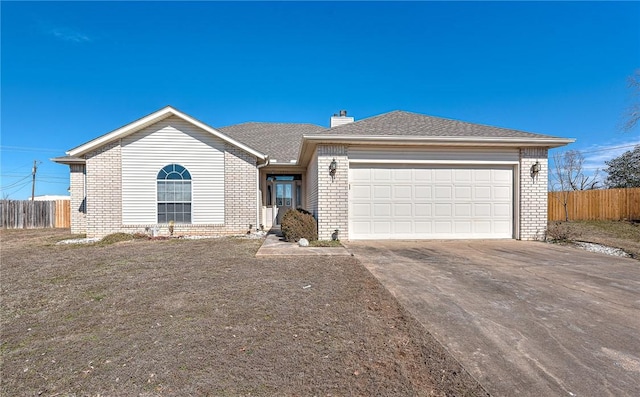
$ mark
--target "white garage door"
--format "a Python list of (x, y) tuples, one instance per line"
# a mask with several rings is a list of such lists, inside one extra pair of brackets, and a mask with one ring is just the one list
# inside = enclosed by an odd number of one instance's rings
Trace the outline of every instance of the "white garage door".
[(513, 238), (513, 168), (509, 166), (463, 166), (459, 167), (443, 166), (385, 166), (352, 164), (350, 168), (349, 213), (349, 239), (450, 239), (473, 238)]

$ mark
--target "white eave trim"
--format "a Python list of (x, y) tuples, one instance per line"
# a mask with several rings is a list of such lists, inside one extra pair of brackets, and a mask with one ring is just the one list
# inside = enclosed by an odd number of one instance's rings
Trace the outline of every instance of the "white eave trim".
[(85, 164), (86, 162), (87, 161), (83, 158), (67, 157), (59, 157), (55, 158), (51, 158), (50, 160), (56, 163), (61, 164), (71, 165), (74, 164)]
[(542, 137), (538, 138), (532, 137), (480, 137), (458, 136), (384, 136), (377, 135), (375, 136), (323, 135), (305, 135), (302, 140), (317, 143), (338, 143), (361, 144), (383, 144), (387, 145), (392, 144), (398, 145), (415, 144), (447, 144), (459, 146), (493, 145), (494, 146), (536, 146), (559, 147), (574, 142), (576, 139), (566, 138)]
[(489, 160), (491, 161), (483, 160), (446, 160), (406, 159), (349, 159), (349, 164), (448, 164), (452, 164), (453, 165), (458, 164), (487, 165), (514, 165), (519, 164), (519, 161), (511, 160)]
[(237, 147), (261, 160), (266, 160), (267, 156), (237, 141), (207, 125), (181, 112), (170, 106), (164, 108), (113, 131), (66, 152), (67, 156), (78, 157), (83, 155), (94, 149), (129, 135), (168, 117), (175, 116), (180, 118), (232, 145)]
[(300, 146), (298, 164), (306, 164), (316, 144), (335, 144), (396, 146), (421, 145), (469, 147), (487, 146), (500, 147), (542, 147), (553, 148), (563, 146), (575, 142), (575, 139), (569, 138), (542, 137), (538, 138), (532, 137), (477, 137), (447, 136), (383, 136), (377, 135), (373, 136), (335, 135), (304, 135)]

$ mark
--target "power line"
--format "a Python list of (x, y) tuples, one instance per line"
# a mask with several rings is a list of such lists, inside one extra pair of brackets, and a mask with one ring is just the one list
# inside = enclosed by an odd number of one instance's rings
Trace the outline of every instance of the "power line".
[(31, 163), (29, 162), (17, 167), (7, 171), (5, 172), (11, 173), (27, 167), (30, 167), (31, 165)]
[(31, 177), (31, 175), (27, 175), (21, 179), (10, 184), (6, 186), (3, 186), (2, 189), (8, 189), (27, 179)]
[(54, 153), (52, 152), (60, 153), (58, 152), (62, 152), (66, 151), (62, 149), (42, 148), (29, 147), (13, 146), (6, 146), (2, 145), (4, 146), (0, 146), (0, 150), (5, 151), (17, 151), (38, 152), (47, 152)]
[[(11, 193), (12, 194), (30, 184), (30, 181), (27, 181), (22, 184), (17, 186), (13, 186), (12, 188), (8, 189)], [(8, 196), (11, 194), (6, 191), (8, 190), (3, 188), (2, 191), (3, 196), (9, 197)]]
[[(42, 178), (57, 179), (62, 179), (67, 180), (70, 178), (66, 177), (62, 177), (57, 175), (51, 174), (45, 174), (39, 173), (38, 176), (41, 180)], [(25, 174), (9, 173), (7, 174), (0, 174), (0, 176), (4, 178), (7, 177), (19, 177)]]
[(610, 151), (626, 148), (630, 147), (634, 147), (640, 145), (640, 143), (633, 143), (635, 144), (630, 144), (618, 146), (614, 146), (606, 148), (593, 150), (585, 151), (578, 150), (581, 154), (601, 152)]
[(39, 179), (38, 181), (39, 183), (54, 184), (68, 185), (68, 182), (60, 181), (54, 181)]

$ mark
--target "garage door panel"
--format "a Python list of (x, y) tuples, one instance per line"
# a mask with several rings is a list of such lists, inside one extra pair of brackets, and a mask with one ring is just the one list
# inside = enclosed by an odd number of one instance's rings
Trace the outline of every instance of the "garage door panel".
[(371, 196), (371, 187), (367, 185), (356, 185), (354, 182), (351, 192), (352, 197), (357, 200), (359, 201), (361, 200), (365, 200), (369, 201), (372, 197)]
[(432, 234), (432, 224), (431, 222), (421, 221), (417, 221), (415, 222), (414, 223), (414, 233), (417, 235), (428, 235)]
[(354, 169), (350, 169), (350, 179), (352, 183), (365, 182), (369, 182), (371, 179), (371, 170), (366, 168), (352, 168)]
[(493, 199), (496, 200), (506, 200), (511, 198), (511, 194), (512, 190), (510, 186), (494, 186), (493, 189)]
[(474, 203), (473, 206), (473, 213), (472, 215), (477, 218), (486, 217), (490, 217), (491, 215), (491, 211), (492, 207), (491, 203)]
[(489, 169), (476, 169), (474, 173), (474, 181), (477, 182), (491, 182), (492, 178), (493, 170)]
[(435, 168), (435, 181), (438, 182), (448, 182), (448, 183), (452, 182), (452, 170), (450, 169), (441, 169), (437, 168), (436, 170)]
[(451, 221), (435, 221), (434, 224), (435, 228), (434, 229), (435, 234), (451, 234), (453, 229)]
[(512, 174), (511, 170), (501, 169), (503, 170), (494, 170), (492, 171), (493, 177), (493, 182), (504, 182), (507, 184), (511, 184), (512, 178)]
[(415, 199), (419, 201), (420, 200), (430, 200), (432, 197), (432, 187), (430, 186), (416, 185), (414, 189), (415, 195)]
[(432, 169), (422, 169), (418, 168), (420, 169), (413, 169), (414, 181), (419, 182), (428, 182), (432, 181), (433, 177), (433, 174)]
[(392, 173), (394, 181), (400, 181), (411, 182), (412, 180), (412, 170), (410, 169), (394, 169)]
[(454, 233), (457, 234), (470, 234), (472, 231), (472, 225), (471, 221), (458, 221), (454, 222)]
[(474, 199), (479, 200), (490, 200), (491, 198), (491, 187), (489, 186), (475, 186), (473, 187), (474, 193)]
[(371, 235), (372, 233), (371, 226), (371, 222), (367, 221), (352, 221), (350, 226), (351, 228), (350, 232), (356, 236), (361, 235)]
[(378, 234), (390, 234), (391, 230), (391, 222), (389, 221), (385, 221), (379, 220), (381, 221), (374, 221), (373, 226), (373, 233)]
[(411, 217), (413, 214), (413, 205), (410, 203), (395, 203), (393, 206), (393, 213), (394, 217)]
[(473, 206), (469, 203), (465, 203), (461, 204), (455, 204), (454, 209), (454, 216), (457, 217), (466, 217), (468, 218), (472, 216), (472, 212), (471, 207)]
[(470, 169), (455, 169), (454, 171), (453, 169), (454, 182), (459, 183), (468, 183), (472, 181), (472, 170)]
[(430, 217), (432, 214), (432, 206), (433, 205), (429, 204), (418, 203), (413, 205), (416, 217)]
[(364, 164), (352, 164), (349, 174), (350, 189), (349, 198), (350, 239), (398, 239), (512, 238), (513, 222), (513, 168), (509, 166), (405, 166), (400, 165), (368, 166)]
[(374, 185), (372, 189), (373, 191), (373, 200), (387, 200), (391, 199), (391, 186), (387, 185)]
[(411, 200), (413, 197), (412, 190), (413, 192), (412, 185), (395, 185), (393, 189), (393, 197), (394, 199), (405, 200)]
[(387, 217), (391, 216), (391, 203), (374, 203), (373, 206), (373, 216), (374, 218), (379, 217)]
[(494, 232), (496, 233), (500, 233), (506, 236), (505, 238), (510, 238), (511, 236), (511, 222), (505, 221), (495, 221), (494, 223), (493, 221), (494, 227)]
[(436, 203), (434, 206), (434, 216), (437, 217), (451, 217), (452, 213), (452, 205), (448, 203)]
[(352, 214), (354, 218), (370, 218), (372, 215), (371, 209), (372, 205), (368, 203), (354, 203), (351, 207)]
[(492, 226), (491, 228), (492, 223), (491, 221), (487, 219), (488, 220), (476, 220), (473, 225), (473, 233), (477, 234), (490, 235), (492, 232)]
[(470, 186), (455, 186), (454, 193), (454, 197), (452, 197), (456, 200), (471, 200), (472, 198), (472, 187)]
[(393, 222), (393, 230), (394, 234), (409, 234), (413, 233), (412, 222), (407, 220), (408, 221), (397, 221)]
[(440, 185), (436, 185), (434, 191), (435, 189), (435, 199), (451, 199), (452, 197), (452, 191), (453, 189), (451, 185), (446, 186)]
[(511, 215), (511, 207), (509, 204), (505, 203), (497, 203), (493, 205), (493, 216), (496, 217), (507, 217)]
[(377, 182), (384, 182), (391, 181), (391, 170), (389, 169), (384, 169), (376, 168), (372, 170), (372, 181)]

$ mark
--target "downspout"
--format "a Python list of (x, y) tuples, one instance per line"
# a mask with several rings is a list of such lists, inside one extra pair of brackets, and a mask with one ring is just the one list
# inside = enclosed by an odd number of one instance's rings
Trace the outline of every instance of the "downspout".
[(261, 199), (262, 199), (259, 188), (260, 184), (260, 169), (270, 164), (270, 160), (267, 154), (265, 163), (257, 165), (256, 170), (256, 193), (257, 197), (256, 206), (256, 230), (259, 230), (260, 223), (261, 219), (260, 220), (261, 206)]

